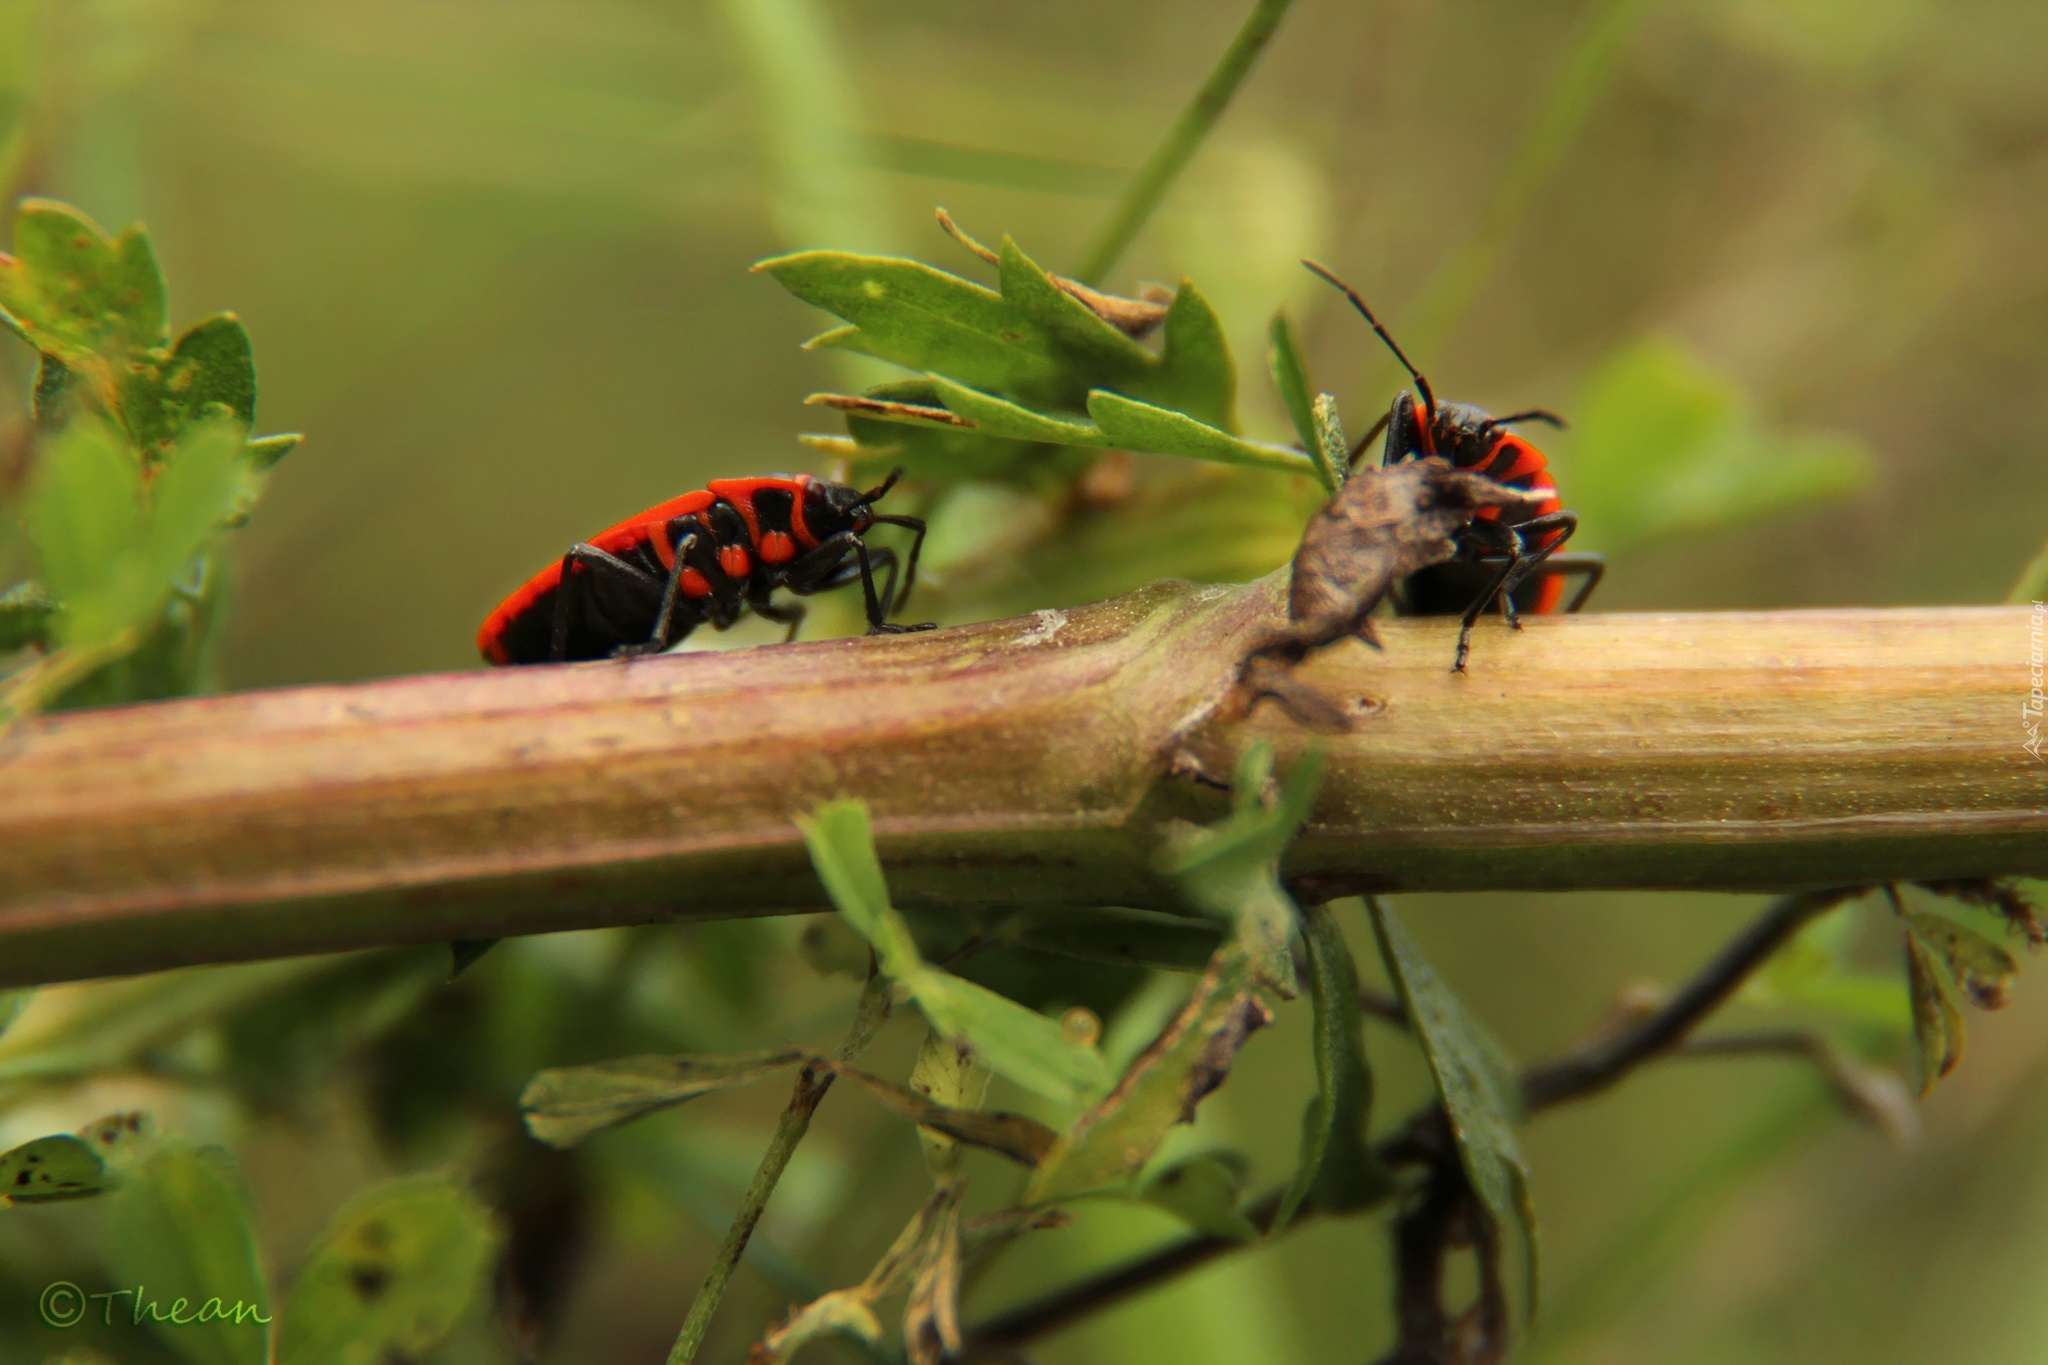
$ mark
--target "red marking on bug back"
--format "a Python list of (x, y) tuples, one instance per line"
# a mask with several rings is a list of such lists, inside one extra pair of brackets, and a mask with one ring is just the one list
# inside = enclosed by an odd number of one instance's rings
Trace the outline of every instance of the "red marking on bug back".
[(760, 556), (763, 561), (771, 564), (787, 562), (795, 557), (796, 547), (790, 536), (781, 532), (771, 532), (760, 538), (759, 546)]
[(783, 476), (771, 476), (711, 481), (707, 486), (708, 493), (726, 501), (740, 513), (748, 528), (749, 539), (757, 543), (761, 540), (762, 533), (753, 497), (758, 491), (773, 488), (791, 493), (795, 507), (800, 508), (806, 487), (812, 480), (810, 475)]
[(711, 595), (712, 587), (707, 577), (696, 569), (685, 566), (680, 578), (680, 589), (683, 595), (690, 598), (703, 598)]
[(751, 570), (751, 561), (746, 549), (737, 545), (729, 545), (722, 548), (719, 553), (719, 562), (721, 568), (729, 578), (738, 579), (745, 578)]

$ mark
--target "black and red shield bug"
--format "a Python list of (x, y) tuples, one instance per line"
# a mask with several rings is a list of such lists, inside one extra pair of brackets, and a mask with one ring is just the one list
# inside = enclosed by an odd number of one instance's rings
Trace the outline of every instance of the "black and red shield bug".
[[(777, 588), (806, 596), (860, 580), (871, 635), (933, 628), (889, 623), (886, 617), (910, 595), (927, 526), (917, 517), (875, 514), (872, 506), (895, 486), (900, 469), (869, 491), (803, 474), (721, 480), (652, 507), (582, 542), (511, 594), (484, 620), (476, 642), (486, 662), (499, 665), (587, 660), (659, 652), (676, 644), (702, 623), (724, 630), (749, 611), (788, 626), (792, 639), (806, 609), (800, 604), (776, 605), (770, 598)], [(868, 548), (863, 537), (877, 523), (903, 527), (914, 534), (898, 597), (896, 551)], [(887, 574), (882, 592), (876, 592), (875, 570)]]
[(1412, 378), (1416, 392), (1404, 391), (1352, 450), (1353, 463), (1378, 432), (1386, 431), (1382, 467), (1435, 456), (1516, 490), (1541, 495), (1535, 506), (1526, 508), (1480, 507), (1459, 533), (1457, 556), (1423, 568), (1403, 579), (1394, 596), (1396, 612), (1406, 615), (1462, 615), (1462, 626), (1453, 671), (1464, 671), (1472, 626), (1496, 601), (1509, 625), (1519, 628), (1518, 613), (1549, 614), (1561, 609), (1565, 576), (1582, 574), (1586, 580), (1563, 611), (1577, 612), (1605, 573), (1600, 555), (1557, 553), (1577, 527), (1577, 516), (1564, 509), (1544, 455), (1534, 444), (1508, 428), (1517, 423), (1540, 422), (1561, 428), (1566, 424), (1554, 413), (1537, 409), (1496, 417), (1473, 405), (1438, 401), (1429, 382), (1413, 365), (1357, 292), (1321, 264), (1304, 260), (1304, 265), (1344, 294)]

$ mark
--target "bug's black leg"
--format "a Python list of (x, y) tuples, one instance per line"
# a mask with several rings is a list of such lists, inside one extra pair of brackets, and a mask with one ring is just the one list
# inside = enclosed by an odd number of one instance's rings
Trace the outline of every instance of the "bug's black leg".
[[(1512, 594), (1525, 578), (1542, 566), (1570, 537), (1576, 528), (1576, 515), (1567, 511), (1560, 511), (1519, 523), (1511, 529), (1518, 543), (1516, 556), (1500, 586), (1503, 613), (1513, 625), (1519, 624), (1512, 607)], [(1535, 550), (1528, 549), (1532, 541), (1540, 538), (1548, 542)]]
[(754, 605), (755, 613), (764, 619), (778, 623), (785, 623), (789, 626), (783, 643), (793, 642), (807, 613), (807, 608), (798, 602), (782, 605), (757, 601)]
[[(893, 598), (892, 611), (901, 612), (906, 606), (916, 580), (917, 567), (927, 532), (927, 522), (920, 518), (898, 515), (880, 515), (873, 519), (878, 524), (889, 524), (912, 530), (913, 540), (907, 559), (901, 596), (896, 598), (893, 591), (882, 596), (886, 604)], [(884, 549), (877, 554), (890, 554), (893, 562), (893, 552)]]
[(621, 646), (612, 657), (635, 657), (663, 652), (676, 642), (670, 638), (671, 623), (677, 602), (681, 580), (688, 561), (697, 548), (700, 537), (694, 533), (685, 536), (676, 548), (673, 566), (667, 576), (656, 618), (648, 638), (642, 643)]
[(1578, 612), (1604, 577), (1606, 562), (1602, 555), (1590, 553), (1557, 553), (1548, 557), (1545, 566), (1547, 572), (1559, 575), (1584, 575), (1585, 582), (1563, 611), (1568, 614)]
[(567, 552), (562, 560), (555, 604), (550, 661), (561, 662), (567, 658), (572, 611), (579, 607), (594, 608), (594, 594), (607, 585), (655, 599), (662, 590), (660, 581), (641, 569), (589, 544), (577, 543)]
[(1505, 601), (1504, 585), (1524, 558), (1521, 540), (1514, 530), (1503, 527), (1493, 519), (1476, 520), (1465, 527), (1460, 539), (1482, 550), (1498, 551), (1506, 556), (1503, 566), (1489, 586), (1476, 597), (1461, 616), (1461, 624), (1452, 673), (1464, 673), (1470, 650), (1470, 636), (1480, 615), (1496, 600)]
[(1391, 406), (1388, 411), (1382, 414), (1368, 431), (1353, 443), (1350, 449), (1347, 461), (1347, 469), (1354, 467), (1367, 447), (1384, 432), (1392, 417)]

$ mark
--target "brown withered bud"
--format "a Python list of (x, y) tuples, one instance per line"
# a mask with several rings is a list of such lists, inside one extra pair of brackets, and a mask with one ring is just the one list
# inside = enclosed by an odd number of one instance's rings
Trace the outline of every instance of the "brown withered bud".
[(1247, 652), (1238, 681), (1246, 709), (1271, 696), (1305, 725), (1323, 729), (1348, 729), (1349, 720), (1336, 705), (1290, 680), (1291, 670), (1312, 652), (1352, 635), (1378, 648), (1380, 644), (1368, 617), (1402, 577), (1454, 558), (1460, 549), (1455, 534), (1486, 507), (1533, 516), (1546, 495), (1512, 488), (1469, 470), (1457, 469), (1438, 456), (1384, 467), (1363, 467), (1354, 472), (1309, 523), (1293, 561), (1288, 624)]
[[(1048, 275), (1054, 285), (1080, 302), (1110, 325), (1134, 339), (1142, 339), (1158, 327), (1164, 318), (1174, 294), (1173, 290), (1155, 283), (1141, 284), (1138, 298), (1133, 299), (1104, 293), (1078, 281), (1055, 274)], [(1000, 255), (959, 228), (944, 207), (934, 210), (941, 228), (978, 258), (991, 265), (1000, 265)]]

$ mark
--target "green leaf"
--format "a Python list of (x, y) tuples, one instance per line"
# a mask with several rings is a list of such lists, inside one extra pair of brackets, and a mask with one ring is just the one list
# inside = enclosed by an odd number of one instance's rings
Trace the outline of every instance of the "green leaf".
[[(1037, 442), (1004, 439), (967, 427), (892, 420), (886, 413), (842, 409), (848, 433), (857, 447), (853, 475), (861, 481), (901, 465), (910, 477), (935, 483), (973, 479), (1034, 483), (1071, 476), (1089, 458)], [(879, 403), (944, 408), (936, 387), (929, 379), (914, 379), (873, 386), (862, 397)]]
[(1300, 1165), (1272, 1225), (1272, 1232), (1282, 1231), (1306, 1202), (1326, 1213), (1342, 1213), (1368, 1207), (1391, 1188), (1388, 1175), (1365, 1139), (1372, 1098), (1372, 1077), (1366, 1060), (1356, 967), (1333, 914), (1327, 904), (1304, 908), (1302, 921), (1314, 1015), (1314, 1058), (1319, 1090), (1304, 1116)]
[(287, 433), (253, 439), (247, 443), (252, 465), (257, 471), (267, 471), (303, 441), (303, 435), (296, 433)]
[(32, 580), (22, 582), (0, 593), (0, 652), (9, 652), (30, 646), (45, 647), (52, 641), (60, 605), (40, 583)]
[(138, 365), (123, 383), (122, 419), (141, 449), (152, 453), (176, 440), (187, 427), (208, 419), (227, 419), (246, 432), (255, 418), (256, 382), (252, 345), (246, 329), (233, 313), (221, 313), (197, 323), (179, 338), (168, 357), (160, 362)]
[(1052, 398), (1063, 388), (1063, 365), (1046, 330), (1000, 294), (913, 260), (829, 251), (807, 251), (763, 261), (753, 268), (769, 274), (797, 297), (853, 324), (812, 343), (859, 351), (915, 370), (943, 373), (977, 387)]
[(1060, 1022), (975, 983), (936, 969), (926, 968), (903, 982), (933, 1027), (948, 1038), (967, 1042), (991, 1069), (1031, 1091), (1063, 1103), (1075, 1103), (1099, 1087), (1106, 1074), (1099, 1053), (1067, 1036)]
[(231, 1157), (221, 1149), (166, 1139), (130, 1172), (110, 1203), (109, 1261), (118, 1289), (135, 1288), (134, 1297), (116, 1302), (116, 1310), (140, 1314), (139, 1321), (152, 1323), (164, 1346), (194, 1365), (263, 1365), (268, 1358), (269, 1299), (260, 1270), (246, 1194)]
[(1278, 862), (1312, 807), (1324, 764), (1321, 749), (1308, 750), (1290, 771), (1274, 804), (1264, 805), (1263, 794), (1272, 759), (1271, 744), (1263, 741), (1245, 751), (1233, 784), (1234, 812), (1212, 826), (1183, 832), (1171, 840), (1162, 857), (1162, 869), (1175, 877), (1188, 901), (1196, 908), (1233, 926), (1234, 939), (1245, 949), (1261, 980), (1288, 999), (1298, 990), (1290, 945), (1299, 912), (1279, 883)]
[(1099, 1053), (1066, 1037), (1058, 1022), (988, 989), (925, 964), (908, 925), (890, 903), (864, 804), (857, 801), (836, 801), (820, 807), (808, 818), (797, 817), (822, 884), (842, 914), (874, 946), (883, 974), (900, 985), (915, 1000), (933, 1028), (949, 1039), (968, 1044), (995, 1071), (1035, 1092), (1063, 1102), (1073, 1102), (1099, 1084), (1104, 1071)]
[(46, 1203), (91, 1197), (102, 1193), (107, 1184), (104, 1164), (91, 1145), (71, 1135), (52, 1135), (35, 1139), (0, 1154), (0, 1192), (10, 1204)]
[(1588, 383), (1572, 434), (1558, 459), (1561, 486), (1567, 488), (1590, 547), (1612, 550), (1756, 519), (1787, 509), (1843, 496), (1866, 486), (1874, 464), (1867, 450), (1850, 436), (1769, 430), (1755, 419), (1740, 386), (1671, 340), (1653, 338), (1633, 344), (1603, 364)]
[(1349, 475), (1349, 449), (1334, 397), (1321, 393), (1313, 402), (1311, 411), (1314, 438), (1309, 448), (1314, 459), (1319, 477), (1333, 494)]
[(1021, 948), (1094, 962), (1186, 972), (1203, 971), (1219, 945), (1219, 934), (1213, 923), (1157, 912), (1112, 907), (1092, 908), (1046, 907), (1027, 909), (1004, 924), (1004, 938)]
[(1285, 310), (1277, 310), (1268, 324), (1270, 373), (1303, 448), (1313, 453), (1318, 449), (1318, 427), (1312, 412), (1313, 389), (1297, 328)]
[(948, 410), (971, 421), (982, 435), (1036, 443), (1106, 449), (1114, 443), (1095, 425), (1037, 412), (1010, 401), (935, 374), (929, 377), (937, 396)]
[(144, 231), (136, 224), (111, 241), (97, 224), (71, 207), (50, 200), (24, 199), (14, 224), (14, 256), (0, 255), (0, 318), (38, 350), (86, 376), (109, 407), (114, 406), (119, 378), (130, 357), (162, 345), (168, 332), (164, 282)]
[(634, 1056), (583, 1066), (543, 1070), (531, 1079), (520, 1098), (528, 1130), (540, 1141), (559, 1148), (570, 1147), (599, 1132), (719, 1090), (751, 1083), (806, 1060), (801, 1049), (771, 1049), (727, 1055)]
[(1310, 458), (1298, 452), (1249, 441), (1185, 414), (1098, 389), (1088, 395), (1088, 410), (1107, 445), (1135, 452), (1183, 456), (1217, 463), (1245, 465), (1304, 475), (1316, 473)]
[(1222, 322), (1210, 304), (1191, 281), (1183, 280), (1168, 308), (1163, 326), (1163, 347), (1157, 374), (1141, 384), (1131, 385), (1133, 395), (1181, 412), (1209, 427), (1233, 433), (1238, 429), (1235, 407), (1236, 374)]
[(1910, 999), (1921, 1066), (1921, 1095), (1928, 1095), (1938, 1081), (1948, 1075), (1960, 1061), (1966, 1045), (1966, 1026), (1962, 1015), (1943, 987), (1934, 955), (1917, 934), (1909, 930), (1905, 935)]
[(1214, 1151), (1182, 1160), (1145, 1179), (1137, 1198), (1166, 1210), (1198, 1231), (1243, 1242), (1255, 1241), (1260, 1234), (1238, 1207), (1249, 1165), (1241, 1155)]
[(1251, 1033), (1271, 1021), (1271, 1012), (1255, 994), (1252, 962), (1238, 943), (1228, 941), (1217, 953), (1191, 997), (1155, 1039), (1138, 1056), (1107, 1095), (1076, 1119), (1044, 1158), (1026, 1190), (1024, 1203), (1049, 1203), (1096, 1192), (1125, 1190), (1153, 1155), (1174, 1125), (1193, 1121), (1198, 1103), (1224, 1082), (1238, 1050)]
[[(904, 1086), (848, 1065), (834, 1063), (831, 1070), (863, 1086), (887, 1108), (921, 1126), (954, 1141), (993, 1152), (1028, 1167), (1036, 1165), (1052, 1147), (1057, 1135), (1045, 1125), (1024, 1115), (956, 1106), (917, 1089)], [(950, 1040), (942, 1044), (951, 1051)]]
[(1078, 372), (1106, 378), (1142, 375), (1158, 366), (1158, 356), (1093, 311), (1067, 290), (1061, 288), (1006, 235), (1003, 239), (999, 257), (999, 283), (1003, 298), (1013, 305), (1046, 335), (1050, 348), (1066, 365)]
[(1518, 1228), (1526, 1251), (1529, 1316), (1534, 1318), (1538, 1299), (1539, 1257), (1536, 1226), (1528, 1192), (1528, 1173), (1515, 1139), (1514, 1125), (1521, 1108), (1519, 1091), (1502, 1049), (1428, 964), (1390, 907), (1376, 897), (1366, 897), (1386, 969), (1399, 990), (1414, 1032), (1431, 1070), (1472, 1189), (1498, 1229)]
[(452, 1178), (438, 1175), (389, 1180), (360, 1194), (345, 1207), (311, 1255), (289, 1293), (279, 1331), (277, 1365), (359, 1365), (424, 1359), (450, 1334), (484, 1284), (499, 1241), (489, 1211)]
[(2003, 1009), (2018, 969), (2012, 955), (1979, 933), (1945, 916), (1915, 912), (1905, 917), (1907, 931), (1942, 961), (1967, 998), (1981, 1010)]
[[(960, 1114), (981, 1112), (991, 1076), (990, 1069), (978, 1060), (973, 1051), (933, 1031), (928, 1031), (912, 1071), (909, 1088), (918, 1096)], [(958, 1142), (941, 1130), (921, 1126), (919, 1135), (927, 1166), (937, 1180), (960, 1170)], [(1044, 1145), (1049, 1147), (1053, 1135), (1049, 1129), (1043, 1131)], [(1031, 1156), (1026, 1164), (1035, 1164), (1037, 1156)]]
[(142, 483), (139, 461), (110, 424), (83, 414), (71, 422), (43, 452), (28, 497), (23, 520), (42, 566), (42, 581), (54, 599), (67, 603), (96, 589), (111, 565), (134, 540), (141, 515)]
[(839, 800), (820, 805), (809, 817), (796, 816), (817, 874), (838, 911), (875, 948), (883, 974), (900, 982), (923, 970), (923, 960), (907, 924), (893, 908), (875, 849), (865, 804), (855, 800)]

